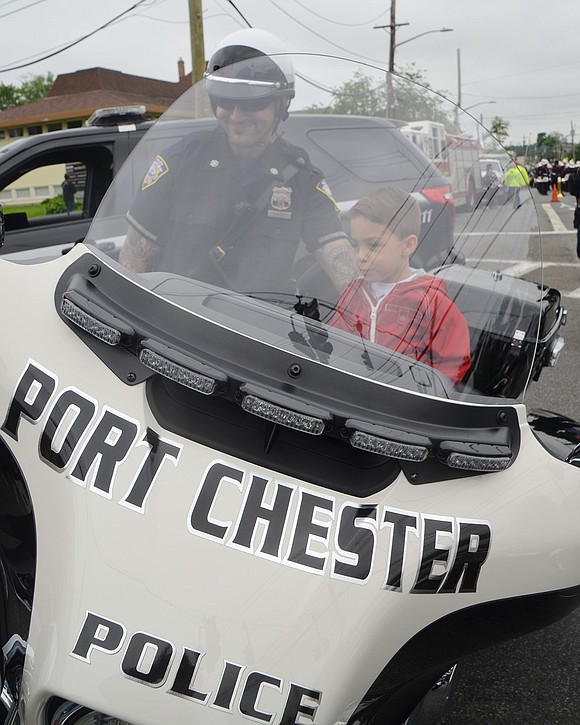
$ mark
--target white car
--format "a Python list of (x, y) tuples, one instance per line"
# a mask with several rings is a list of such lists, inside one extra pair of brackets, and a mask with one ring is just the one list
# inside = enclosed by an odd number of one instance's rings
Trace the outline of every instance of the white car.
[(484, 178), (487, 172), (488, 166), (491, 165), (492, 169), (496, 175), (498, 180), (499, 184), (503, 184), (503, 180), (505, 175), (505, 167), (499, 159), (495, 158), (480, 158), (480, 168), (482, 180)]

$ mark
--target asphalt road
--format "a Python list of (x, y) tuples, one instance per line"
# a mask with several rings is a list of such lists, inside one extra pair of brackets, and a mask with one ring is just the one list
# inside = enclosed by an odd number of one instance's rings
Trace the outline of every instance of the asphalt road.
[[(483, 651), (466, 659), (459, 668), (447, 711), (439, 725), (580, 725), (580, 609), (566, 618), (543, 630)], [(537, 209), (545, 264), (544, 282), (560, 290), (569, 313), (567, 325), (561, 329), (566, 345), (557, 366), (543, 371), (540, 380), (532, 384), (525, 402), (531, 407), (540, 407), (563, 413), (576, 420), (580, 420), (580, 377), (578, 373), (580, 344), (580, 262), (576, 256), (576, 232), (572, 228), (574, 199), (566, 195), (557, 203), (533, 191), (533, 200)], [(530, 257), (539, 259), (538, 235), (530, 240)], [(459, 225), (467, 219), (461, 213), (458, 217)], [(537, 280), (537, 270), (526, 276)]]

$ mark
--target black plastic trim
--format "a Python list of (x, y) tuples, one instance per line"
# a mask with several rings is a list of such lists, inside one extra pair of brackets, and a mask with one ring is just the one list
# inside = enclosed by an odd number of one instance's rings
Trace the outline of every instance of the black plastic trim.
[(13, 646), (8, 653), (6, 662), (3, 659), (2, 649), (13, 637), (20, 642), (26, 642), (29, 632), (34, 591), (36, 566), (36, 531), (33, 507), (28, 488), (21, 470), (5, 443), (0, 439), (0, 646), (1, 672), (0, 687), (5, 676), (9, 690), (13, 694), (18, 692), (24, 661), (24, 649), (20, 646)]
[(580, 423), (559, 414), (541, 409), (533, 409), (528, 412), (528, 422), (532, 431), (537, 439), (547, 452), (557, 459), (580, 468)]
[[(196, 281), (159, 273), (139, 279), (139, 284), (96, 255), (89, 253), (72, 263), (57, 285), (54, 302), (62, 319), (121, 380), (132, 385), (151, 378), (147, 390), (151, 407), (159, 423), (170, 431), (241, 458), (351, 495), (366, 496), (382, 489), (394, 480), (400, 467), (412, 483), (419, 484), (480, 474), (451, 469), (437, 458), (438, 446), (444, 441), (510, 447), (514, 461), (519, 451), (520, 433), (517, 412), (511, 404), (489, 406), (449, 400), (454, 393), (450, 382), (436, 371), (378, 346), (353, 344), (355, 337), (246, 296), (231, 296)], [(207, 398), (165, 381), (138, 362), (137, 355), (144, 340), (153, 340), (222, 373), (227, 381), (218, 395)], [(314, 437), (288, 430), (273, 430), (239, 409), (241, 388), (247, 384), (264, 391), (264, 398), (281, 396), (296, 401), (297, 410), (307, 405), (327, 411), (332, 415), (323, 435)], [(431, 441), (432, 454), (423, 462), (394, 461), (352, 449), (344, 423), (352, 419), (426, 437)], [(72, 324), (60, 311), (61, 297), (74, 291), (136, 332), (128, 347), (111, 348)], [(265, 342), (252, 337), (258, 316)], [(344, 367), (340, 370), (327, 364), (329, 353)], [(308, 339), (297, 344), (295, 334), (300, 323), (305, 328), (300, 336)], [(231, 329), (231, 316), (236, 314), (236, 331)], [(369, 359), (372, 364), (372, 372), (362, 370)]]

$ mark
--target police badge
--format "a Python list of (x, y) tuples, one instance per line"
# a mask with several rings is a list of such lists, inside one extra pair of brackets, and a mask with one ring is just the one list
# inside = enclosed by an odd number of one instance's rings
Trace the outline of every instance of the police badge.
[(292, 214), (290, 210), (291, 202), (292, 188), (283, 186), (281, 187), (273, 187), (270, 203), (270, 207), (267, 212), (267, 216), (280, 219), (291, 219)]
[(168, 165), (163, 156), (157, 155), (144, 178), (141, 190), (143, 191), (152, 186), (163, 176), (169, 171)]

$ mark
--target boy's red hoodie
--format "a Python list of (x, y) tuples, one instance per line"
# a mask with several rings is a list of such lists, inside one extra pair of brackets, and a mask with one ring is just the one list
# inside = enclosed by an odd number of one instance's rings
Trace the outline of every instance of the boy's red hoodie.
[(456, 383), (461, 381), (471, 365), (469, 329), (465, 319), (459, 310), (448, 296), (445, 281), (419, 270), (414, 270), (416, 275), (413, 279), (399, 283), (385, 296), (378, 300), (374, 297), (370, 287), (363, 279), (357, 279), (349, 285), (340, 298), (335, 314), (330, 324), (335, 327), (361, 336), (365, 339), (387, 347), (436, 368)]

